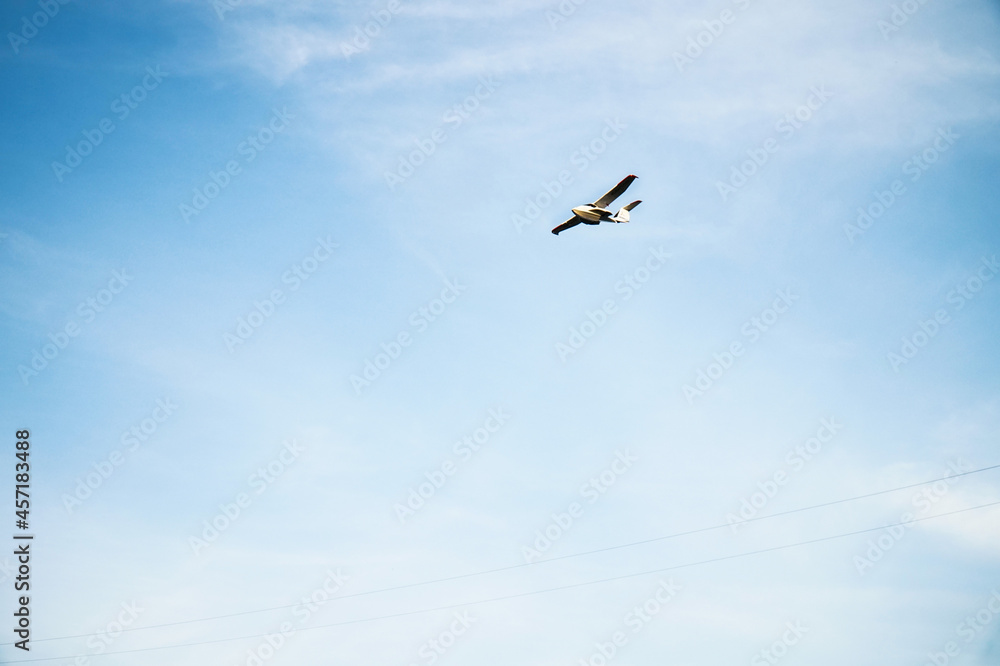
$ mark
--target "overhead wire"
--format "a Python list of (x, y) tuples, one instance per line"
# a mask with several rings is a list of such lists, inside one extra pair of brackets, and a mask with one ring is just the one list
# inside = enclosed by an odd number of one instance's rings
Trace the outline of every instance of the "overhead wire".
[[(296, 632), (336, 627), (414, 615), (502, 601), (588, 586), (720, 562), (819, 543), (950, 516), (1000, 505), (1000, 500), (988, 503), (924, 517), (803, 541), (676, 565), (615, 576), (596, 580), (586, 581), (525, 592), (397, 613), (297, 628)], [(91, 658), (190, 647), (268, 637), (270, 633), (214, 639), (187, 643), (144, 647), (97, 654), (80, 654), (18, 660), (7, 660), (8, 664), (75, 659), (81, 657)]]
[[(547, 558), (536, 562), (525, 562), (477, 571), (339, 595), (335, 599), (347, 599), (481, 576), (533, 566), (538, 566), (558, 561), (622, 549), (731, 527), (731, 522), (718, 524), (660, 536)], [(957, 472), (938, 478), (798, 508), (740, 520), (740, 524), (752, 523), (873, 497), (980, 473), (1000, 468), (999, 464), (961, 472)], [(122, 633), (140, 631), (229, 618), (297, 607), (301, 602), (164, 623), (122, 629)], [(94, 636), (96, 632), (34, 639), (34, 643)], [(1, 647), (14, 643), (0, 643)]]

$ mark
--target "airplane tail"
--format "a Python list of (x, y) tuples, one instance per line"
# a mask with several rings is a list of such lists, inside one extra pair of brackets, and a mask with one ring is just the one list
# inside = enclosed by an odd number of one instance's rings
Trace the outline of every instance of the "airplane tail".
[(630, 211), (640, 204), (642, 200), (638, 200), (628, 204), (619, 210), (617, 214), (612, 219), (617, 223), (628, 223), (630, 220)]

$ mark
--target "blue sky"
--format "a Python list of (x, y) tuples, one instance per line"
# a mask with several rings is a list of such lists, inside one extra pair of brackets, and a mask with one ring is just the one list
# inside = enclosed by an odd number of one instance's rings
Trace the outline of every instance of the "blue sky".
[[(81, 3), (55, 4), (10, 2), (3, 9), (0, 235), (3, 424), (32, 430), (35, 640), (156, 625), (294, 604), (342, 579), (335, 597), (523, 563), (540, 530), (557, 531), (542, 560), (724, 523), (753, 499), (761, 516), (995, 465), (1000, 419), (997, 288), (1000, 8), (996, 2), (908, 3), (905, 21), (890, 2), (457, 2), (446, 0)], [(289, 634), (265, 664), (598, 664), (617, 631), (623, 634), (611, 663), (762, 664), (839, 664), (924, 663), (954, 643), (948, 664), (994, 665), (1000, 653), (997, 507), (776, 552), (489, 603), (467, 603), (696, 562), (954, 511), (998, 500), (996, 471), (722, 530), (422, 587), (147, 630), (34, 643), (30, 657), (101, 664), (249, 664), (286, 621)], [(640, 176), (621, 203), (641, 197), (630, 224), (578, 227), (555, 238), (548, 231), (631, 172)], [(94, 654), (240, 637), (251, 638), (117, 656)], [(435, 478), (439, 484), (410, 516), (398, 508)], [(662, 610), (636, 626), (632, 609), (647, 603)], [(402, 616), (331, 628), (308, 627), (397, 614)], [(873, 212), (872, 223), (858, 233), (859, 208)], [(5, 664), (27, 656), (0, 644)], [(228, 526), (209, 540), (212, 520)]]

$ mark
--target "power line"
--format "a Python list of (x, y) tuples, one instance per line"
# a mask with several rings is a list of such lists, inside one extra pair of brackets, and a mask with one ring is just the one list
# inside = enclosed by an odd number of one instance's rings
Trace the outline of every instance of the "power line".
[[(656, 537), (558, 556), (531, 563), (521, 563), (484, 570), (369, 590), (337, 596), (336, 599), (346, 599), (480, 576), (605, 552), (722, 529), (730, 526), (729, 522)], [(976, 474), (1000, 468), (999, 464), (963, 472), (959, 472), (930, 480), (780, 512), (764, 516), (760, 516), (742, 520), (742, 524), (751, 523), (836, 505), (900, 491), (969, 475)], [(298, 606), (301, 602), (295, 603), (179, 621), (123, 629), (121, 633), (155, 629), (186, 624), (216, 620), (291, 608)], [(97, 633), (80, 634), (34, 639), (35, 643), (93, 636)], [(0, 646), (11, 645), (14, 643), (0, 643)]]
[[(467, 602), (398, 613), (318, 625), (296, 629), (296, 632), (335, 627), (407, 616), (526, 597), (545, 593), (582, 587), (671, 571), (814, 544), (949, 516), (999, 505), (1000, 501), (989, 503), (926, 517), (809, 540), (677, 565), (555, 587)], [(90, 658), (187, 647), (238, 641), (253, 638), (264, 638), (271, 634), (255, 634), (249, 635), (181, 644), (157, 646), (97, 654), (82, 654), (22, 660), (6, 661), (10, 664), (73, 659), (80, 657)]]

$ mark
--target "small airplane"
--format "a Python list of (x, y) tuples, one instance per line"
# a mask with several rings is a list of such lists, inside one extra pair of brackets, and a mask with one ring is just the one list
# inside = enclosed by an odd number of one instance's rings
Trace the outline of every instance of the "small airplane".
[(613, 188), (594, 203), (580, 206), (572, 209), (574, 217), (553, 229), (552, 233), (556, 235), (579, 224), (597, 225), (601, 222), (628, 223), (630, 219), (630, 211), (640, 204), (642, 200), (637, 200), (621, 208), (618, 212), (613, 214), (607, 207), (624, 193), (638, 176), (629, 175)]

